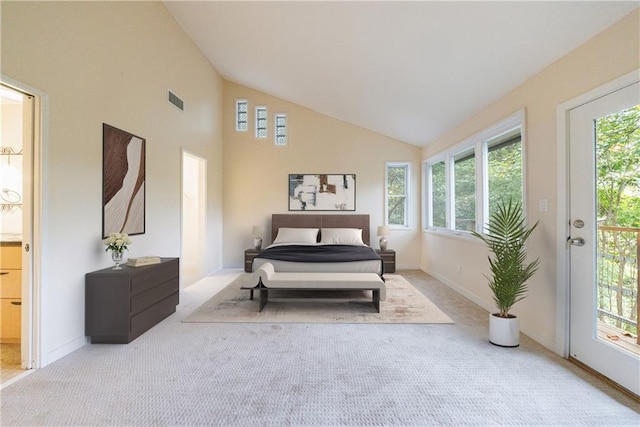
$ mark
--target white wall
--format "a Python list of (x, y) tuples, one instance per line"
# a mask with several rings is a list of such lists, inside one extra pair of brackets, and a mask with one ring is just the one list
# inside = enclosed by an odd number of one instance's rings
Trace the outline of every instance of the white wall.
[[(529, 251), (531, 258), (541, 257), (541, 267), (530, 283), (528, 297), (514, 306), (513, 313), (520, 317), (522, 331), (554, 351), (563, 347), (565, 339), (556, 332), (563, 319), (557, 319), (558, 308), (561, 313), (564, 308), (557, 305), (558, 287), (565, 285), (557, 283), (558, 269), (557, 259), (564, 246), (563, 230), (558, 230), (558, 224), (566, 220), (558, 216), (562, 211), (557, 202), (565, 165), (558, 165), (557, 108), (562, 103), (636, 69), (640, 63), (640, 13), (637, 9), (623, 19), (555, 63), (450, 132), (433, 142), (423, 150), (423, 158), (427, 158), (473, 135), (521, 109), (526, 109), (526, 174), (528, 217), (533, 221), (540, 219), (540, 225), (530, 239)], [(450, 285), (488, 310), (494, 310), (494, 304), (483, 274), (488, 272), (486, 249), (476, 241), (446, 236), (431, 231), (422, 233), (422, 268)], [(545, 212), (538, 212), (539, 199), (547, 199), (549, 209)], [(459, 275), (456, 265), (461, 265), (462, 271)]]
[[(43, 303), (42, 324), (42, 363), (47, 364), (84, 344), (84, 273), (109, 266), (111, 262), (101, 243), (102, 147), (102, 122), (107, 123), (146, 139), (146, 234), (133, 236), (128, 256), (158, 255), (168, 257), (180, 257), (181, 225), (181, 147), (208, 160), (209, 165), (206, 217), (206, 258), (210, 272), (221, 268), (222, 194), (222, 79), (186, 35), (160, 2), (2, 2), (2, 75), (45, 92), (50, 103), (45, 117), (48, 130), (44, 140), (43, 188), (44, 242), (41, 252), (43, 261), (40, 291)], [(168, 88), (185, 100), (185, 111), (181, 112), (166, 102)]]

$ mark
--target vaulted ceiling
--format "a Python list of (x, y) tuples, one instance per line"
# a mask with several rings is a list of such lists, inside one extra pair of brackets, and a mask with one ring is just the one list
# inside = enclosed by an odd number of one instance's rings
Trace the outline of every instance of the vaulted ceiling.
[(388, 1), (321, 2), (165, 1), (166, 7), (224, 78), (342, 120), (418, 146), (423, 146), (479, 111), (638, 7), (638, 1), (467, 2), (445, 1)]

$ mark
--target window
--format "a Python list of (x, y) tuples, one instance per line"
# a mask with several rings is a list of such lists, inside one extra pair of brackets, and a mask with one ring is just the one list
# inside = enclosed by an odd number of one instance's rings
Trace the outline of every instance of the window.
[(515, 201), (523, 201), (523, 180), (522, 157), (522, 149), (520, 129), (517, 130), (506, 135), (498, 137), (486, 142), (488, 154), (487, 156), (488, 168), (488, 199), (489, 216), (495, 211), (497, 204), (501, 201), (507, 201), (511, 198)]
[(280, 146), (287, 146), (287, 118), (286, 114), (279, 113), (274, 115), (275, 119), (275, 130), (274, 135), (275, 133), (274, 141), (275, 145)]
[(403, 162), (401, 163), (386, 163), (386, 220), (388, 226), (409, 227), (409, 192), (410, 164)]
[(267, 138), (267, 122), (268, 116), (267, 111), (267, 107), (263, 106), (259, 106), (255, 108), (255, 138)]
[(473, 231), (476, 227), (476, 182), (475, 151), (472, 147), (454, 156), (454, 166), (453, 170), (454, 186), (454, 207), (455, 229), (465, 231)]
[(425, 203), (424, 222), (427, 228), (441, 228), (457, 232), (482, 231), (484, 224), (499, 202), (511, 199), (524, 203), (524, 168), (522, 136), (523, 132), (524, 112), (521, 111), (490, 128), (462, 142), (455, 147), (424, 162)]
[(431, 220), (430, 222), (433, 227), (446, 227), (446, 200), (445, 196), (446, 192), (446, 187), (445, 164), (443, 160), (432, 165), (431, 168)]
[(248, 104), (247, 100), (236, 100), (236, 131), (248, 131)]

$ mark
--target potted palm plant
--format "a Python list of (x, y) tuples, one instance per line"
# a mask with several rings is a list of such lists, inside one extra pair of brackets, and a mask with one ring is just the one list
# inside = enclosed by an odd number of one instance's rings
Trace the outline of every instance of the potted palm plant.
[(517, 317), (509, 312), (514, 304), (526, 297), (527, 290), (527, 282), (536, 272), (540, 263), (539, 258), (527, 264), (526, 241), (537, 226), (539, 221), (530, 227), (526, 225), (521, 202), (513, 202), (510, 198), (509, 202), (502, 202), (498, 204), (496, 211), (491, 214), (483, 234), (473, 232), (474, 236), (482, 240), (486, 245), (491, 253), (488, 257), (491, 275), (484, 275), (489, 281), (489, 286), (493, 293), (493, 297), (499, 312), (490, 314), (489, 337), (491, 343), (501, 346), (510, 347), (517, 347), (519, 343), (519, 322)]

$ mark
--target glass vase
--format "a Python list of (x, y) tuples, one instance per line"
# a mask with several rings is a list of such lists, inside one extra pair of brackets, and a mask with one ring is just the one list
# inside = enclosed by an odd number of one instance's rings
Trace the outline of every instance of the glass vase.
[(123, 259), (123, 252), (117, 251), (113, 251), (111, 252), (113, 263), (114, 261), (115, 265), (112, 269), (115, 270), (121, 270), (120, 264), (122, 263)]

